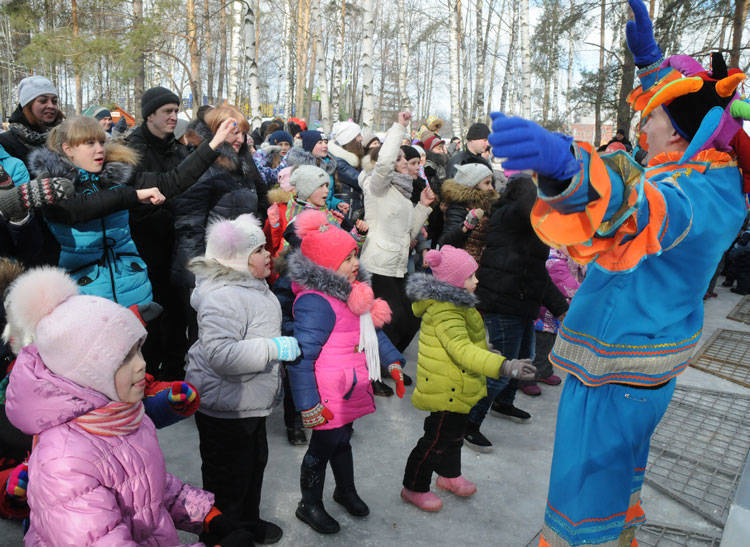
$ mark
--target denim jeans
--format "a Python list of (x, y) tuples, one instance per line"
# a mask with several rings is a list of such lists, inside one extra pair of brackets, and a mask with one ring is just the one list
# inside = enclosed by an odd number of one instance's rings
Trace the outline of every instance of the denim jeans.
[[(485, 328), (488, 334), (490, 343), (508, 359), (528, 358), (533, 359), (535, 334), (533, 318), (493, 313), (486, 313), (484, 317)], [(478, 401), (471, 410), (469, 416), (469, 421), (476, 424), (481, 424), (494, 400), (499, 404), (512, 405), (518, 388), (518, 381), (502, 376), (498, 379), (487, 377), (487, 396)]]

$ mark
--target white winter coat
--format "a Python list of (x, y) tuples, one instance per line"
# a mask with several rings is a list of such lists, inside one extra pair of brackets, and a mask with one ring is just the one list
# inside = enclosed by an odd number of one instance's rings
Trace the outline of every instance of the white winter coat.
[(281, 335), (281, 309), (278, 301), (264, 280), (255, 278), (249, 271), (245, 273), (226, 267), (211, 259), (198, 258), (191, 261), (189, 268), (196, 276), (196, 287), (191, 297), (191, 305), (197, 311), (198, 339), (189, 350), (186, 380), (196, 386), (201, 396), (199, 411), (215, 418), (239, 418), (267, 416), (281, 399), (282, 389), (279, 361), (275, 359), (274, 343), (270, 339)]
[(402, 278), (406, 275), (411, 240), (416, 238), (431, 211), (429, 207), (419, 204), (415, 205), (392, 185), (395, 164), (405, 132), (402, 125), (394, 123), (387, 133), (379, 153), (378, 160), (373, 170), (361, 173), (359, 181), (364, 193), (365, 217), (369, 229), (360, 258), (366, 269), (372, 273), (390, 277)]

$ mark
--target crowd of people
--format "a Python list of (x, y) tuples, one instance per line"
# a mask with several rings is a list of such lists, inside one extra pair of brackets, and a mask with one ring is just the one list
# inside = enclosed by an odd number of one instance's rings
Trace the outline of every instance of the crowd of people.
[[(466, 498), (478, 488), (461, 473), (461, 447), (490, 452), (494, 443), (480, 431), (488, 412), (525, 424), (532, 416), (515, 405), (518, 390), (533, 398), (562, 383), (552, 364), (570, 373), (562, 394), (542, 546), (632, 544), (635, 527), (644, 521), (639, 494), (650, 439), (702, 327), (702, 300), (719, 260), (742, 226), (750, 181), (749, 144), (734, 107), (741, 73), (715, 55), (709, 72), (684, 55), (663, 60), (641, 0), (629, 0), (635, 14), (627, 33), (643, 85), (630, 98), (642, 114), (641, 135), (634, 150), (624, 131), (599, 151), (523, 119), (493, 113), (492, 127), (476, 121), (462, 139), (442, 137), (442, 120), (431, 116), (410, 135), (411, 113), (401, 111), (385, 133), (372, 133), (351, 120), (336, 122), (327, 133), (297, 118), (267, 120), (254, 129), (233, 104), (201, 107), (189, 124), (178, 120), (180, 97), (162, 86), (149, 89), (141, 96), (141, 125), (113, 128), (111, 112), (102, 106), (90, 116), (62, 116), (54, 84), (41, 76), (28, 76), (18, 85), (18, 106), (0, 140), (0, 286), (5, 294), (0, 426), (0, 515), (25, 521), (27, 544), (178, 544), (176, 528), (195, 532), (206, 545), (275, 544), (284, 532), (260, 515), (263, 478), (268, 458), (266, 417), (281, 405), (289, 444), (307, 446), (299, 474), (301, 497), (295, 515), (319, 534), (336, 533), (341, 525), (324, 509), (323, 489), (329, 464), (336, 484), (332, 499), (358, 518), (370, 513), (356, 489), (351, 438), (355, 419), (375, 411), (375, 396), (402, 398), (413, 383), (412, 404), (425, 412), (424, 432), (405, 461), (401, 498), (424, 511), (439, 511), (443, 504), (430, 485)], [(155, 431), (194, 414), (199, 437), (203, 489), (187, 485), (167, 472)], [(728, 255), (733, 269), (745, 262), (746, 232)], [(408, 364), (403, 353), (418, 334), (418, 362)], [(745, 275), (737, 274), (738, 289), (750, 291)], [(699, 260), (690, 254), (703, 245)]]

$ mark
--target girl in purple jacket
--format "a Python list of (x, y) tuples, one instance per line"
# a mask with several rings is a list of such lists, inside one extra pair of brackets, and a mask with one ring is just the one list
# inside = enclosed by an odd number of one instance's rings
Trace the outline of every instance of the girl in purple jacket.
[(357, 243), (350, 234), (328, 223), (324, 212), (306, 211), (297, 216), (294, 223), (302, 245), (289, 257), (289, 274), (296, 297), (293, 307), (295, 336), (302, 351), (301, 362), (288, 367), (293, 399), (305, 426), (313, 428), (309, 446), (302, 462), (300, 480), (302, 498), (295, 515), (319, 533), (334, 533), (339, 531), (339, 523), (325, 511), (322, 500), (326, 468), (329, 461), (336, 481), (333, 499), (353, 515), (361, 517), (369, 514), (369, 508), (359, 496), (354, 484), (353, 456), (350, 442), (353, 420), (375, 411), (371, 381), (380, 380), (381, 361), (396, 382), (398, 397), (404, 396), (402, 364), (405, 360), (379, 328), (390, 319), (390, 309), (385, 301), (374, 298), (367, 272), (360, 268), (357, 256)]
[(9, 319), (34, 335), (35, 344), (24, 347), (19, 353), (8, 384), (6, 408), (8, 419), (26, 434), (35, 436), (35, 445), (29, 461), (28, 499), (31, 525), (24, 539), (26, 545), (179, 545), (177, 529), (210, 535), (225, 546), (251, 544), (252, 536), (214, 508), (212, 494), (185, 484), (167, 472), (153, 424), (144, 411), (145, 365), (140, 349), (147, 333), (133, 312), (105, 298), (79, 294), (76, 282), (57, 268), (39, 268), (22, 275), (12, 285), (5, 304)]

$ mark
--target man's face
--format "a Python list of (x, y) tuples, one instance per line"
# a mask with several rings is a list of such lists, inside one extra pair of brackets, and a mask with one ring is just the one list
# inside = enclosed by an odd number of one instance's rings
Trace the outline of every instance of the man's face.
[(112, 118), (107, 116), (99, 120), (99, 123), (105, 131), (109, 131), (109, 130), (112, 126)]
[(652, 111), (642, 129), (646, 136), (648, 149), (646, 160), (648, 162), (655, 157), (660, 154), (674, 149), (674, 146), (680, 139), (663, 107), (661, 106)]
[(177, 122), (177, 116), (179, 109), (177, 104), (166, 104), (157, 109), (155, 112), (148, 116), (147, 122), (147, 126), (151, 133), (160, 138), (164, 138), (168, 135), (173, 133)]
[(58, 99), (57, 95), (47, 94), (36, 97), (31, 104), (31, 111), (34, 116), (44, 124), (50, 124), (55, 121), (59, 111), (58, 103)]
[(471, 140), (467, 141), (467, 149), (473, 154), (479, 155), (486, 151), (489, 146), (488, 139), (479, 139)]

